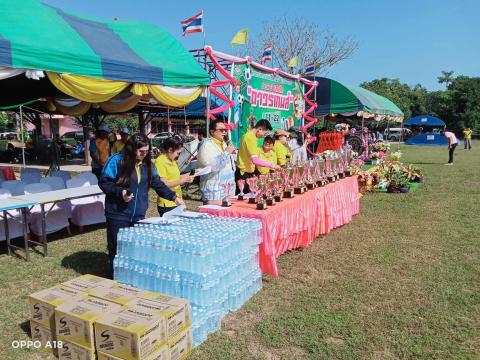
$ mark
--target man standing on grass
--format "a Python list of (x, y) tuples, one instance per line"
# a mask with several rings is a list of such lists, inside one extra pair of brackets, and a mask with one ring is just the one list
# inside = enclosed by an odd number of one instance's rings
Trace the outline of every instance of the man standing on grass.
[(472, 131), (470, 128), (466, 128), (463, 132), (464, 138), (464, 149), (467, 149), (468, 146), (468, 150), (471, 150), (471, 145)]
[(458, 144), (458, 141), (454, 133), (450, 131), (448, 130), (450, 129), (445, 129), (445, 130), (444, 134), (448, 141), (449, 155), (449, 159), (447, 164), (444, 165), (453, 165), (453, 155), (454, 151)]

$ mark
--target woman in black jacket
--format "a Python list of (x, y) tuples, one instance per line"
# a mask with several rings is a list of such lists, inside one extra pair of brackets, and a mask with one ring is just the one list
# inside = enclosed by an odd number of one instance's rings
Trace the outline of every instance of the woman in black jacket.
[(110, 265), (109, 266), (110, 276), (113, 276), (113, 260), (116, 254), (117, 246), (117, 235), (120, 228), (130, 227), (140, 220), (144, 219), (148, 206), (148, 193), (151, 186), (162, 198), (173, 201), (178, 205), (184, 204), (182, 200), (161, 181), (151, 160), (150, 145), (149, 139), (143, 134), (138, 133), (131, 136), (122, 151), (110, 157), (105, 165), (98, 185), (106, 195), (105, 202), (105, 210), (107, 230), (107, 239)]

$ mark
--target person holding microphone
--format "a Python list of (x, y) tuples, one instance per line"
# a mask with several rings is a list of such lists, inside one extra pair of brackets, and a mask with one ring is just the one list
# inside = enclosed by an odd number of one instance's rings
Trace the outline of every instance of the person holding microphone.
[(109, 264), (109, 275), (113, 278), (113, 261), (115, 257), (117, 248), (117, 235), (120, 228), (130, 227), (140, 220), (144, 219), (149, 204), (148, 197), (149, 189), (153, 188), (160, 197), (170, 200), (177, 205), (184, 204), (183, 200), (162, 181), (152, 163), (150, 149), (150, 142), (146, 135), (138, 133), (131, 136), (122, 151), (108, 158), (101, 175), (98, 185), (105, 194), (105, 208)]
[(200, 186), (204, 199), (210, 203), (217, 204), (221, 204), (224, 198), (229, 199), (235, 195), (235, 162), (234, 158), (235, 148), (228, 140), (226, 124), (219, 120), (210, 121), (209, 130), (210, 137), (203, 140), (203, 144), (200, 148), (197, 156), (198, 160), (199, 168), (210, 166), (212, 172), (200, 176)]

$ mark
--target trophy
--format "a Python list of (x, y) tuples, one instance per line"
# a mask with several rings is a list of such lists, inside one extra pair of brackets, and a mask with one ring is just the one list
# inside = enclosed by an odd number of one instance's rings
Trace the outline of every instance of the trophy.
[(256, 186), (259, 191), (257, 198), (257, 204), (256, 209), (259, 210), (264, 210), (267, 208), (265, 198), (264, 200), (264, 196), (266, 193), (266, 186), (267, 184), (264, 177), (260, 177), (258, 178), (257, 179)]
[(275, 205), (274, 192), (276, 181), (274, 177), (275, 173), (271, 173), (266, 178), (267, 199), (266, 197), (267, 206), (271, 206)]
[(274, 198), (275, 202), (279, 202), (282, 201), (282, 192), (281, 192), (283, 180), (280, 172), (276, 172), (274, 175), (274, 186), (275, 184), (274, 193)]
[(228, 182), (223, 184), (222, 185), (224, 191), (224, 195), (222, 201), (222, 207), (228, 207), (230, 206), (229, 201), (229, 197), (231, 184)]
[(325, 169), (328, 182), (333, 182), (335, 181), (335, 177), (333, 171), (333, 167), (332, 160), (330, 159), (326, 159), (325, 162)]
[(250, 189), (250, 193), (248, 201), (248, 203), (253, 204), (257, 203), (256, 202), (257, 185), (257, 178), (255, 177), (250, 177), (252, 178), (248, 178), (246, 181)]
[(295, 166), (295, 181), (294, 194), (302, 194), (304, 191), (303, 182), (303, 178), (305, 173), (305, 169), (303, 164), (299, 163)]
[(283, 177), (284, 189), (284, 197), (287, 198), (291, 198), (293, 197), (292, 192), (291, 182), (293, 179), (294, 174), (294, 170), (293, 166), (289, 163), (283, 170), (282, 177)]
[(245, 186), (245, 180), (241, 179), (240, 179), (237, 181), (238, 187), (240, 191), (238, 195), (238, 200), (244, 200), (244, 195), (245, 195), (243, 191)]
[(307, 166), (307, 189), (311, 190), (312, 189), (315, 187), (315, 164), (314, 160), (308, 160), (306, 164)]

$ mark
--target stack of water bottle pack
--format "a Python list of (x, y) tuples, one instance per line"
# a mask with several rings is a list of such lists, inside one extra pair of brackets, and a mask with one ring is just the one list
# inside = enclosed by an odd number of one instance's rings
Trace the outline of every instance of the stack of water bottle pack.
[(194, 346), (201, 344), (209, 334), (219, 329), (221, 320), (228, 311), (236, 311), (252, 296), (261, 289), (261, 276), (258, 257), (258, 245), (261, 241), (261, 222), (253, 219), (238, 219), (204, 215), (194, 218), (181, 217), (179, 221), (165, 225), (139, 224), (131, 228), (121, 229), (118, 235), (117, 254), (114, 265), (115, 269), (115, 279), (120, 282), (148, 290), (185, 298), (191, 302), (193, 341)]

